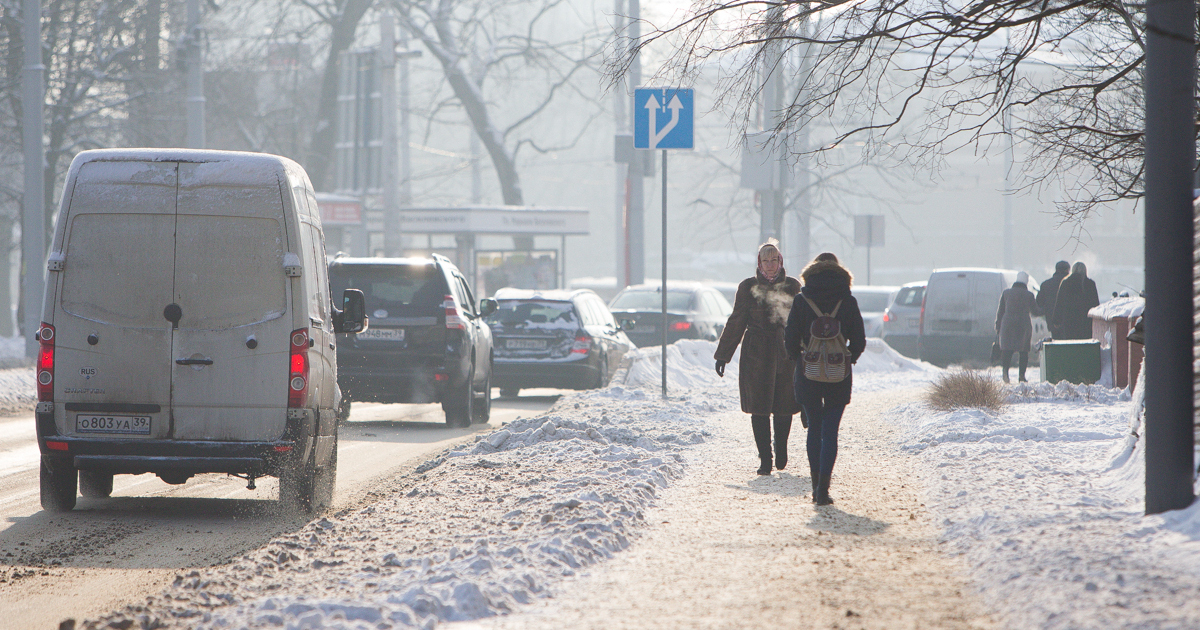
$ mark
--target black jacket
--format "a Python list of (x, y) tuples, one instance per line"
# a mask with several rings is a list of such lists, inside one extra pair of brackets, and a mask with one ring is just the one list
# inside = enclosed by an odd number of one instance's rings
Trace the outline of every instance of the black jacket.
[[(852, 276), (847, 270), (836, 263), (822, 261), (810, 264), (801, 274), (803, 287), (793, 302), (785, 332), (785, 347), (789, 356), (796, 362), (800, 358), (803, 344), (809, 340), (811, 324), (818, 317), (804, 297), (810, 298), (827, 315), (840, 303), (836, 317), (841, 325), (841, 331), (848, 343), (852, 365), (860, 357), (866, 346), (865, 329), (858, 303), (851, 293)], [(843, 381), (836, 383), (813, 382), (804, 377), (803, 372), (798, 362), (794, 379), (796, 400), (806, 406), (817, 405), (823, 397), (826, 404), (850, 404), (853, 368)]]
[(1040, 311), (1049, 320), (1054, 312), (1057, 296), (1060, 284), (1067, 275), (1067, 272), (1060, 271), (1056, 271), (1051, 277), (1041, 283), (1036, 299), (1036, 303)]

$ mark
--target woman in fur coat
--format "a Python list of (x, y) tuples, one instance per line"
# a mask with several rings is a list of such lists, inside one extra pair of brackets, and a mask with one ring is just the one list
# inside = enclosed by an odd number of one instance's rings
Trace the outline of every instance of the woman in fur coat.
[(852, 274), (839, 264), (834, 253), (822, 253), (800, 273), (804, 286), (793, 302), (786, 327), (785, 344), (788, 356), (795, 360), (800, 359), (811, 338), (812, 323), (819, 317), (810, 301), (825, 315), (832, 315), (838, 320), (840, 331), (847, 342), (850, 362), (843, 380), (836, 382), (813, 381), (806, 377), (803, 369), (796, 369), (794, 384), (796, 397), (802, 405), (808, 421), (807, 450), (813, 489), (813, 502), (821, 506), (834, 503), (829, 494), (832, 470), (836, 459), (838, 431), (845, 407), (850, 403), (852, 386), (852, 367), (866, 347), (864, 323), (856, 299), (851, 295)]
[[(715, 355), (717, 374), (723, 377), (725, 368), (740, 343), (742, 348), (739, 366), (739, 384), (742, 411), (751, 415), (752, 429), (760, 460), (759, 475), (770, 475), (773, 467), (783, 471), (788, 462), (787, 445), (793, 415), (801, 410), (792, 392), (793, 363), (784, 349), (784, 329), (792, 299), (801, 290), (797, 279), (786, 276), (780, 251), (775, 244), (769, 242), (759, 247), (757, 274), (739, 283), (732, 312), (722, 332)], [(772, 457), (771, 415), (774, 419), (774, 457)]]

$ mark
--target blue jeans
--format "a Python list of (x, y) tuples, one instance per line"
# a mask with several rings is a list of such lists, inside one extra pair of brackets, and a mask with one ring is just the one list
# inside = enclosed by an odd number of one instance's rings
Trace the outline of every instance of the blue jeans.
[[(845, 405), (828, 403), (818, 396), (819, 405), (803, 405), (809, 421), (807, 437), (807, 453), (812, 474), (820, 476), (829, 476), (832, 472), (837, 453), (838, 432)], [(816, 484), (816, 477), (812, 482)]]

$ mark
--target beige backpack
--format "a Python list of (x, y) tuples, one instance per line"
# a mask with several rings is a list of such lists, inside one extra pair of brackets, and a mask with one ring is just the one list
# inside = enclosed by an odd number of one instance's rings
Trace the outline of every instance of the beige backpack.
[(844, 381), (849, 371), (849, 355), (847, 342), (840, 329), (840, 321), (835, 318), (842, 302), (840, 300), (830, 314), (824, 314), (810, 298), (804, 297), (817, 316), (810, 327), (810, 339), (804, 346), (801, 359), (804, 376), (810, 381), (833, 383)]

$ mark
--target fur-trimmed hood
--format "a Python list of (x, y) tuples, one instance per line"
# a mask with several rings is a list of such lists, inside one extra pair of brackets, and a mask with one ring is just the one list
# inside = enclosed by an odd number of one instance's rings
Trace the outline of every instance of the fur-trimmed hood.
[(853, 281), (852, 273), (838, 263), (830, 261), (814, 261), (804, 268), (801, 274), (803, 285), (802, 293), (807, 297), (816, 301), (840, 300), (850, 296), (850, 291)]

